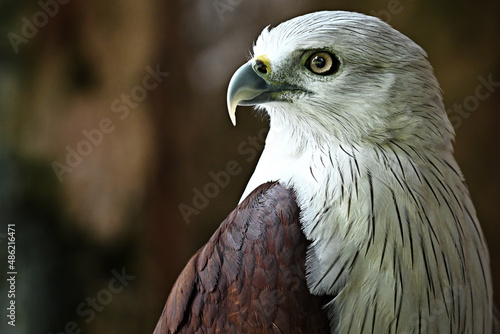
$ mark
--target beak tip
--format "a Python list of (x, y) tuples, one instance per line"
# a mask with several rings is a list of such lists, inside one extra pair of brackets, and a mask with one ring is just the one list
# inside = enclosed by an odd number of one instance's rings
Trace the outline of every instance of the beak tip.
[(234, 126), (236, 126), (236, 118), (235, 111), (234, 109), (231, 113), (230, 111), (230, 118), (233, 125)]
[(237, 103), (231, 103), (231, 101), (228, 101), (228, 110), (231, 122), (232, 122), (233, 126), (236, 126), (236, 113)]

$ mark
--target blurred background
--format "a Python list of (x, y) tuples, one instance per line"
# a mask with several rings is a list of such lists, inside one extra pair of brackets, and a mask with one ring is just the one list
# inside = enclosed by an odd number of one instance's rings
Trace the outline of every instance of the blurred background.
[[(88, 0), (0, 1), (0, 261), (0, 284), (1, 333), (125, 333), (152, 333), (173, 283), (190, 256), (202, 246), (237, 203), (259, 155), (268, 124), (248, 109), (238, 111), (238, 128), (231, 125), (225, 105), (226, 87), (232, 74), (247, 58), (254, 40), (266, 25), (274, 25), (300, 14), (323, 9), (344, 9), (379, 16), (426, 49), (444, 93), (445, 103), (457, 132), (456, 157), (465, 175), (490, 248), (497, 306), (500, 302), (499, 219), (500, 176), (499, 85), (486, 87), (484, 82), (500, 82), (500, 14), (500, 1), (494, 0), (433, 2), (405, 0), (347, 1), (188, 0), (184, 1)], [(16, 328), (6, 324), (7, 293), (7, 224), (16, 224)], [(237, 167), (228, 180), (219, 178), (230, 166)]]

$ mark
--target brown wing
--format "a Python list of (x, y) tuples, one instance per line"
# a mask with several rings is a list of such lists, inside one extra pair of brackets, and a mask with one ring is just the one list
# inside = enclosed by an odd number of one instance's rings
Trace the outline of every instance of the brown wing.
[(254, 190), (224, 221), (205, 246), (194, 255), (180, 275), (173, 287), (155, 330), (154, 334), (179, 333), (329, 333), (329, 324), (327, 316), (321, 307), (328, 301), (310, 294), (305, 281), (305, 259), (308, 243), (303, 234), (298, 220), (299, 212), (293, 192), (276, 183), (267, 183)]

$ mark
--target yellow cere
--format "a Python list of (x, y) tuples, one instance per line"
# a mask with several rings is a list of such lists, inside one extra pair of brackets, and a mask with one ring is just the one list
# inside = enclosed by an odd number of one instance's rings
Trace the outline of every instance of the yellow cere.
[(271, 62), (267, 55), (260, 55), (255, 57), (254, 56), (254, 61), (260, 60), (267, 68), (269, 74), (271, 71)]

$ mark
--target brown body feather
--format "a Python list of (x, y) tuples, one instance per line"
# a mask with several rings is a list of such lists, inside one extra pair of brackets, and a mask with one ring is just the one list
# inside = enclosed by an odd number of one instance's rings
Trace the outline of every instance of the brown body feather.
[(293, 192), (276, 183), (267, 183), (254, 190), (224, 221), (208, 242), (191, 259), (180, 275), (173, 287), (156, 328), (154, 334), (181, 333), (330, 333), (330, 326), (323, 305), (329, 301), (321, 297), (311, 295), (307, 287), (305, 276), (305, 263), (306, 251), (309, 243), (303, 235), (299, 221), (299, 212)]

